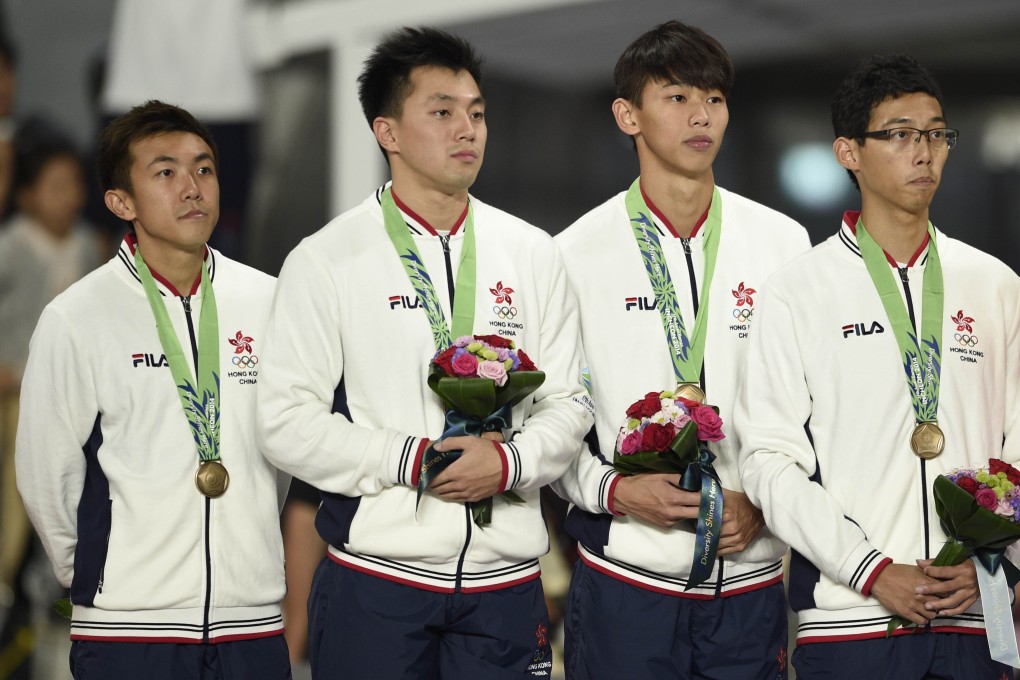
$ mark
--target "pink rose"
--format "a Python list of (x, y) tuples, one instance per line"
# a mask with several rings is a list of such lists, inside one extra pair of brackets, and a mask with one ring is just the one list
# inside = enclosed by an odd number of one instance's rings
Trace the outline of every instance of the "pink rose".
[(471, 353), (466, 351), (462, 351), (455, 356), (452, 361), (452, 367), (455, 375), (462, 377), (475, 377), (477, 373), (478, 363), (477, 358)]
[(505, 367), (503, 363), (496, 361), (481, 361), (478, 365), (477, 373), (478, 377), (492, 379), (499, 386), (503, 386), (507, 380), (507, 375)]
[(991, 511), (995, 511), (998, 506), (998, 500), (994, 490), (988, 488), (978, 489), (975, 497), (978, 505)]
[(1011, 519), (1014, 514), (1014, 510), (1009, 500), (1004, 498), (999, 500), (997, 506), (994, 511), (996, 515)]
[(629, 434), (624, 438), (620, 447), (620, 453), (623, 455), (630, 455), (640, 450), (642, 436), (640, 432), (635, 430)]
[(722, 420), (715, 411), (711, 407), (701, 406), (702, 407), (692, 408), (690, 412), (691, 419), (698, 425), (698, 439), (705, 441), (710, 441), (714, 442), (719, 441), (725, 437), (722, 431)]

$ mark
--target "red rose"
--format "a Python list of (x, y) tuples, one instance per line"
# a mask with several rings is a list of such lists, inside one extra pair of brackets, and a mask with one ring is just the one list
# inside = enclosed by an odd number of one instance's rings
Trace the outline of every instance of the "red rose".
[(1000, 472), (1005, 472), (1009, 481), (1016, 485), (1020, 485), (1020, 471), (1007, 463), (999, 459), (989, 459), (989, 471), (991, 475), (996, 475)]
[(641, 451), (654, 451), (661, 452), (666, 450), (671, 442), (674, 436), (672, 427), (655, 423), (651, 423), (646, 426), (642, 432), (641, 447)]
[(512, 349), (512, 341), (499, 335), (477, 335), (474, 339), (486, 343), (494, 348), (501, 348)]
[(693, 401), (683, 397), (676, 398), (684, 405), (688, 412), (688, 414), (692, 414), (693, 410), (699, 408), (703, 406), (700, 402)]
[(525, 353), (523, 350), (517, 350), (519, 362), (518, 371), (536, 371), (537, 368), (530, 358)]
[(967, 477), (961, 477), (956, 480), (956, 485), (963, 489), (968, 493), (973, 496), (975, 495), (979, 487), (978, 483), (973, 478)]
[(454, 372), (452, 364), (453, 357), (457, 347), (455, 346), (451, 346), (439, 354), (433, 359), (433, 363), (438, 366), (449, 376), (453, 376)]
[(660, 397), (658, 392), (648, 392), (644, 398), (632, 404), (627, 410), (626, 415), (630, 418), (635, 418), (639, 419), (649, 417), (660, 411), (662, 407)]

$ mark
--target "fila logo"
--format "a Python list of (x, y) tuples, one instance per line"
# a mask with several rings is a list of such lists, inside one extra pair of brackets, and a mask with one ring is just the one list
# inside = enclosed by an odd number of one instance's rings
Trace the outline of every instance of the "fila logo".
[(420, 299), (416, 296), (412, 297), (405, 295), (395, 295), (388, 298), (390, 308), (392, 310), (398, 307), (409, 309), (414, 309), (420, 307)]
[(143, 364), (147, 367), (168, 367), (169, 364), (164, 353), (157, 359), (154, 354), (148, 353), (132, 354), (132, 362), (134, 367), (136, 368)]
[(630, 311), (635, 307), (639, 310), (655, 310), (656, 306), (654, 296), (650, 299), (647, 297), (629, 297), (625, 299), (625, 307), (626, 311)]
[(877, 333), (884, 333), (884, 327), (877, 321), (873, 321), (868, 328), (865, 323), (859, 323), (849, 324), (842, 326), (844, 340), (852, 334), (856, 336), (865, 336)]

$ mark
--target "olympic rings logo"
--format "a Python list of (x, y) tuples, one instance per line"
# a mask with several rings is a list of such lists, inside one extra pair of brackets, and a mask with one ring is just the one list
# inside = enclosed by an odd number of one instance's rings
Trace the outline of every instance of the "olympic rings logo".
[(753, 313), (753, 310), (748, 308), (735, 308), (733, 311), (733, 315), (738, 321), (745, 322), (749, 320)]
[(258, 364), (259, 360), (257, 356), (253, 355), (232, 356), (232, 363), (236, 366), (242, 368), (251, 368)]
[(958, 333), (953, 336), (959, 344), (964, 346), (973, 347), (978, 344), (978, 337), (973, 335), (965, 334), (960, 334)]
[(493, 312), (500, 320), (509, 319), (513, 319), (517, 314), (517, 308), (512, 306), (505, 306), (495, 305), (493, 308)]

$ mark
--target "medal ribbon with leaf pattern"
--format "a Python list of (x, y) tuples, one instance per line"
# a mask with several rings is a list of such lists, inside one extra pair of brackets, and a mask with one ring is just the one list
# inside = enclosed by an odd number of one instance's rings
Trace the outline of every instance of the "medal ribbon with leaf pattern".
[(452, 335), (428, 272), (392, 196), (391, 188), (387, 187), (381, 197), (385, 228), (409, 279), (413, 288), (417, 294), (428, 320), (437, 352), (449, 347), (457, 336), (472, 335), (475, 300), (476, 270), (475, 238), (473, 223), (473, 208), (469, 202), (467, 216), (464, 223), (464, 242), (456, 278), (453, 311)]
[(699, 383), (704, 356), (707, 323), (709, 307), (708, 302), (718, 252), (721, 226), (721, 201), (718, 189), (714, 188), (708, 215), (702, 228), (705, 269), (693, 334), (688, 336), (676, 294), (649, 209), (642, 195), (638, 177), (627, 192), (625, 201), (631, 224), (660, 315), (677, 382)]
[(199, 343), (197, 368), (197, 380), (193, 380), (189, 366), (157, 286), (139, 250), (136, 246), (134, 258), (138, 274), (155, 319), (158, 336), (180, 398), (184, 412), (192, 431), (200, 461), (220, 461), (220, 381), (217, 371), (219, 367), (218, 324), (217, 306), (207, 267), (202, 263), (200, 291), (203, 300), (199, 318)]
[(860, 217), (855, 226), (856, 239), (863, 259), (886, 312), (899, 348), (917, 422), (935, 422), (937, 418), (940, 379), (944, 294), (942, 269), (936, 245), (934, 226), (928, 222), (929, 245), (923, 278), (921, 332), (920, 343), (886, 257), (880, 246), (870, 237)]

